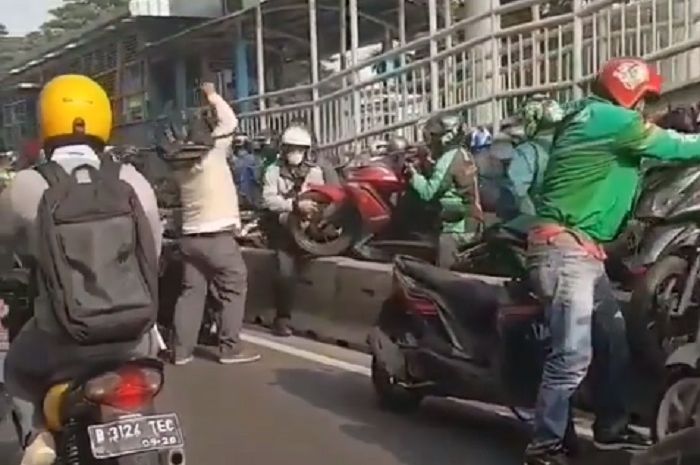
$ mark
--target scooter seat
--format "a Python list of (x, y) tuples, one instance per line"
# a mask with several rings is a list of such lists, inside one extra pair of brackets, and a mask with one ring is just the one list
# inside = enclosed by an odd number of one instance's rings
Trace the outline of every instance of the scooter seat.
[(513, 243), (520, 246), (525, 247), (527, 243), (527, 233), (523, 234), (521, 231), (513, 230), (505, 228), (498, 228), (492, 232), (489, 238), (492, 239), (505, 242)]
[(410, 257), (401, 256), (396, 258), (395, 264), (402, 274), (410, 277), (438, 294), (461, 323), (475, 329), (490, 330), (494, 328), (499, 306), (501, 302), (508, 298), (507, 290), (503, 286), (490, 284), (480, 280), (466, 278), (454, 272), (436, 267)]
[(496, 238), (517, 244), (525, 248), (527, 242), (527, 238), (529, 231), (535, 223), (536, 219), (532, 216), (523, 214), (516, 217), (507, 222), (499, 224), (493, 228), (491, 234)]

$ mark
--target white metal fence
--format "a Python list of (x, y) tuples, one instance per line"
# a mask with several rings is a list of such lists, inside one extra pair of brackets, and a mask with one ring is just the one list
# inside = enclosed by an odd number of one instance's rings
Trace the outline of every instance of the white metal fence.
[[(536, 93), (545, 93), (563, 100), (583, 95), (599, 66), (613, 56), (643, 56), (657, 63), (669, 87), (675, 87), (700, 76), (700, 0), (629, 0), (625, 2), (609, 0), (572, 0), (570, 10), (547, 15), (543, 0), (519, 0), (503, 6), (494, 7), (484, 14), (466, 19), (358, 64), (320, 81), (316, 87), (318, 98), (312, 101), (314, 86), (305, 86), (249, 98), (252, 107), (267, 109), (240, 114), (241, 128), (251, 135), (266, 127), (280, 130), (294, 120), (302, 120), (315, 130), (320, 149), (341, 149), (386, 133), (400, 133), (411, 139), (417, 138), (417, 123), (436, 112), (462, 110), (470, 125), (492, 125), (497, 128), (500, 120), (512, 113), (526, 96)], [(385, 71), (363, 80), (358, 79), (365, 69), (378, 69), (383, 66)], [(526, 22), (516, 21), (512, 18), (526, 18)], [(303, 103), (282, 104), (284, 100)], [(489, 31), (478, 36), (474, 31)], [(386, 63), (398, 63), (394, 69)]]

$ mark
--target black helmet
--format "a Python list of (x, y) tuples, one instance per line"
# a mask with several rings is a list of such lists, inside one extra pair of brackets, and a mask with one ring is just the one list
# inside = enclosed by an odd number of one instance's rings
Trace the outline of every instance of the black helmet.
[(435, 138), (439, 138), (443, 147), (460, 142), (463, 136), (463, 119), (460, 113), (447, 113), (434, 116), (428, 119), (423, 128), (423, 134), (424, 140), (428, 143)]
[(409, 144), (406, 138), (402, 136), (394, 136), (388, 141), (387, 151), (391, 153), (395, 152), (404, 151), (406, 150)]
[(166, 160), (186, 159), (195, 158), (210, 149), (214, 144), (214, 139), (212, 135), (204, 112), (198, 110), (192, 111), (178, 111), (173, 109), (171, 105), (166, 105), (166, 111), (154, 124), (152, 134), (157, 153)]
[(277, 136), (274, 131), (270, 130), (263, 130), (254, 136), (252, 142), (254, 151), (259, 151), (266, 147), (271, 148), (277, 148)]

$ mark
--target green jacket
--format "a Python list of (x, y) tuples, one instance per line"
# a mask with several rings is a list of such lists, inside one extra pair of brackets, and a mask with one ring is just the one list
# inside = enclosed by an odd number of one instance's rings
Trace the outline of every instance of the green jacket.
[(441, 229), (443, 233), (470, 233), (476, 231), (481, 221), (481, 210), (478, 200), (478, 195), (476, 167), (464, 148), (456, 147), (445, 152), (437, 161), (431, 174), (427, 176), (417, 173), (410, 179), (410, 185), (420, 199), (426, 202), (439, 202), (441, 211)]
[(270, 151), (261, 155), (262, 161), (260, 169), (260, 178), (261, 184), (264, 177), (265, 173), (269, 167), (275, 164), (278, 158), (278, 155), (276, 151)]
[(515, 198), (520, 212), (529, 215), (535, 215), (534, 199), (540, 190), (549, 157), (549, 148), (552, 142), (544, 138), (530, 138), (514, 147), (514, 155), (509, 165), (507, 174), (512, 192)]
[(663, 161), (700, 160), (700, 135), (685, 135), (661, 129), (650, 123), (645, 122), (638, 112), (626, 109), (596, 97), (589, 97), (562, 106), (560, 121), (551, 121), (557, 128), (550, 156), (536, 204), (536, 212), (540, 220), (557, 223), (579, 231), (600, 242), (612, 241), (618, 234), (632, 212), (640, 180), (640, 167), (642, 159), (648, 157)]

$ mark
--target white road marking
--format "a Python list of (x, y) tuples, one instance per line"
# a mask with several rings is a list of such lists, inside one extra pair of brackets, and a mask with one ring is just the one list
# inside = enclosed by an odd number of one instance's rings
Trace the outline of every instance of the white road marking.
[[(246, 342), (279, 352), (323, 365), (358, 374), (368, 377), (372, 375), (369, 367), (344, 361), (339, 359), (308, 350), (298, 348), (286, 343), (278, 342), (265, 337), (253, 334), (249, 331), (244, 331), (241, 337)], [(503, 406), (495, 405), (455, 398), (449, 400), (459, 403), (468, 405), (490, 413), (509, 418), (516, 418), (509, 408)], [(579, 435), (584, 438), (589, 440), (593, 440), (592, 422), (587, 418), (578, 417), (576, 420), (576, 428)], [(644, 428), (634, 428), (644, 434), (649, 434), (649, 430)]]
[(331, 357), (326, 356), (318, 353), (298, 348), (262, 337), (251, 334), (245, 331), (240, 337), (246, 342), (270, 349), (300, 358), (317, 363), (350, 372), (363, 375), (369, 377), (371, 373), (368, 367), (363, 366), (347, 362)]

